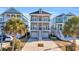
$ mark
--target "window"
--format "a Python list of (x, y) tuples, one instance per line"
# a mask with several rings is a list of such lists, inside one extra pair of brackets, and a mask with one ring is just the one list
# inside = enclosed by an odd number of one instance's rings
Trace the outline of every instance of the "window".
[(62, 24), (58, 24), (58, 29), (61, 30), (62, 30)]
[(35, 24), (31, 24), (31, 30), (37, 30), (37, 25)]
[(10, 16), (10, 14), (7, 14), (7, 18), (11, 17)]
[(11, 15), (11, 17), (15, 17), (15, 15)]
[(44, 18), (43, 16), (43, 21), (49, 21), (49, 17), (45, 16)]
[(63, 18), (56, 18), (56, 23), (62, 23), (63, 22)]
[(37, 21), (38, 18), (36, 16), (32, 16), (31, 19), (31, 21)]
[(20, 15), (17, 15), (17, 17), (20, 17)]
[(42, 26), (39, 26), (39, 30), (42, 30)]
[(47, 25), (43, 25), (43, 30), (49, 30), (49, 25), (45, 24)]
[(64, 18), (64, 22), (68, 21), (68, 17), (65, 16)]
[(42, 30), (42, 25), (43, 24), (39, 23), (39, 30)]
[(2, 20), (4, 19), (0, 18), (0, 22), (4, 21)]
[(42, 16), (39, 16), (39, 21), (42, 21)]

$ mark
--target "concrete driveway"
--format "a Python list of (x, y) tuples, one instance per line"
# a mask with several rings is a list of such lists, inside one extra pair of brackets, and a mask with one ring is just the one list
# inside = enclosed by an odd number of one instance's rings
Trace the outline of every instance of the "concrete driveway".
[[(22, 51), (61, 51), (61, 48), (56, 45), (53, 41), (35, 41), (33, 42), (27, 42), (23, 48), (22, 47)], [(43, 43), (44, 45), (44, 47), (38, 47), (38, 43)]]

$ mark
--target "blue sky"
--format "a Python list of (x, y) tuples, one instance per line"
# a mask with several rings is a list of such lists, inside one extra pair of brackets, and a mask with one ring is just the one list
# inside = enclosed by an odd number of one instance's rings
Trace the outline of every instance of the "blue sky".
[[(79, 15), (79, 7), (41, 7), (43, 10), (48, 12), (55, 16), (61, 14), (62, 13), (66, 13), (71, 12), (77, 15)], [(15, 9), (16, 9), (22, 13), (24, 14), (28, 14), (32, 12), (36, 11), (40, 8), (38, 7), (15, 7)], [(0, 14), (7, 10), (9, 7), (0, 7)]]

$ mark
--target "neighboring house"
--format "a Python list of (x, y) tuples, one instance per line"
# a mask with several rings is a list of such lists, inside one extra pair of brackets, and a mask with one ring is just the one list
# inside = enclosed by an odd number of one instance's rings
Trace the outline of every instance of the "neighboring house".
[(31, 35), (31, 39), (35, 39), (39, 40), (48, 39), (48, 37), (50, 30), (50, 16), (51, 14), (42, 10), (43, 9), (38, 9), (40, 10), (30, 13), (31, 18), (30, 23), (31, 21), (30, 25)]
[[(2, 23), (2, 26), (4, 24), (5, 25), (6, 21), (8, 21), (9, 19), (13, 17), (20, 18), (21, 20), (23, 20), (26, 26), (30, 26), (28, 25), (28, 19), (21, 13), (14, 8), (13, 7), (10, 8), (1, 14), (1, 16), (2, 18), (0, 19), (0, 23)], [(2, 22), (1, 21), (2, 21)], [(0, 27), (1, 27), (1, 26)]]
[[(4, 25), (4, 21), (2, 16), (0, 14), (0, 31), (3, 30)], [(0, 33), (1, 35), (1, 31)]]
[(53, 18), (54, 24), (52, 21), (52, 23), (51, 29), (54, 30), (52, 29), (59, 30), (63, 30), (64, 23), (67, 21), (69, 21), (67, 20), (71, 18), (76, 15), (72, 14), (74, 13), (68, 12), (70, 13), (66, 14), (63, 13)]

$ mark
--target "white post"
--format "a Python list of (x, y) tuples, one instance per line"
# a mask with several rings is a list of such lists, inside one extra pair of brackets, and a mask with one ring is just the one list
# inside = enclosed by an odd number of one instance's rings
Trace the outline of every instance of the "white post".
[(2, 50), (2, 49), (3, 37), (1, 37), (1, 52)]
[[(2, 47), (3, 39), (3, 35), (1, 38), (1, 48), (0, 46), (1, 50), (2, 52)], [(3, 34), (3, 30), (0, 29), (1, 33), (2, 36)]]
[(42, 39), (41, 31), (39, 31), (39, 41), (43, 40)]

